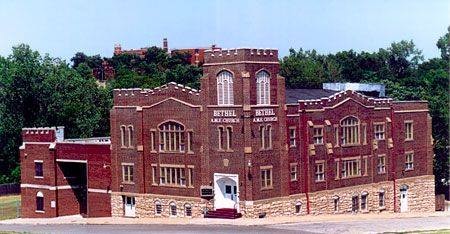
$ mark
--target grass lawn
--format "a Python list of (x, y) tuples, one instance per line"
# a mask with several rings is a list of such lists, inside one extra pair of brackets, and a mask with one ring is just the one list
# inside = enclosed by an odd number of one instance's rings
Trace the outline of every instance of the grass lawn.
[(17, 218), (18, 207), (19, 209), (20, 207), (20, 199), (21, 199), (20, 195), (14, 195), (10, 196), (0, 196), (0, 220)]

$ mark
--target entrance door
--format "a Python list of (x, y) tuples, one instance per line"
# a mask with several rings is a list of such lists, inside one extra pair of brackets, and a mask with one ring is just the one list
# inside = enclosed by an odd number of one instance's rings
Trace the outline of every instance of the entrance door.
[(239, 210), (239, 197), (238, 178), (238, 174), (224, 174), (214, 173), (214, 209), (227, 208), (235, 209)]
[(400, 188), (400, 212), (407, 212), (408, 210), (408, 186), (404, 185)]
[(126, 196), (124, 197), (125, 201), (124, 208), (125, 212), (125, 216), (128, 217), (135, 217), (135, 197), (130, 197)]

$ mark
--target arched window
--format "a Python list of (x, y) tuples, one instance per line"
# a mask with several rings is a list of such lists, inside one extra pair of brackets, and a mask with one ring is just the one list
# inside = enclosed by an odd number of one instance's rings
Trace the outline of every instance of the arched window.
[(126, 127), (122, 125), (120, 128), (120, 134), (121, 140), (120, 138), (121, 142), (121, 147), (126, 147), (125, 138)]
[(170, 216), (177, 216), (177, 207), (175, 202), (171, 202), (169, 206), (170, 208)]
[(185, 216), (190, 217), (192, 216), (192, 206), (189, 204), (185, 204)]
[(184, 126), (178, 123), (171, 121), (169, 121), (164, 123), (159, 126), (160, 136), (160, 151), (167, 152), (184, 152)]
[(233, 76), (230, 72), (226, 71), (221, 71), (217, 76), (217, 95), (218, 105), (232, 105), (234, 104), (233, 93)]
[(359, 121), (356, 117), (350, 116), (345, 118), (341, 121), (342, 146), (343, 145), (359, 144)]
[(129, 125), (128, 128), (128, 147), (132, 147), (134, 144), (134, 140), (133, 138), (134, 130), (132, 125)]
[(162, 206), (160, 201), (156, 201), (155, 204), (155, 214), (157, 215), (161, 215), (162, 211)]
[(38, 191), (36, 195), (36, 211), (44, 211), (44, 196), (42, 192), (40, 191)]
[(257, 104), (260, 105), (266, 105), (270, 104), (270, 77), (268, 72), (264, 71), (259, 71), (256, 76), (257, 94)]

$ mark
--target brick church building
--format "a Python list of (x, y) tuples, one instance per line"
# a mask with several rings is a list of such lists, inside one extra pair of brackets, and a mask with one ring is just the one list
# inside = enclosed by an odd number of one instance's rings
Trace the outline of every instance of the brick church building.
[(114, 89), (114, 105), (111, 111), (111, 138), (75, 139), (63, 139), (62, 128), (31, 128), (23, 130), (23, 144), (20, 151), (22, 170), (22, 217), (52, 217), (71, 214), (81, 214), (89, 216), (166, 217), (237, 217), (280, 216), (358, 212), (411, 212), (434, 211), (434, 185), (431, 122), (426, 101), (395, 101), (389, 98), (369, 97), (353, 91), (286, 89), (284, 77), (279, 76), (278, 51), (273, 49), (257, 49), (241, 48), (228, 50), (216, 49), (205, 51), (200, 91), (173, 83), (153, 89)]

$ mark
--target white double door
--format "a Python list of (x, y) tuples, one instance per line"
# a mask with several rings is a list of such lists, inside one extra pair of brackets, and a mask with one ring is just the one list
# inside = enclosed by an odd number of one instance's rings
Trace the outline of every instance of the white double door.
[(408, 188), (405, 186), (400, 189), (400, 212), (407, 212), (408, 210)]
[(127, 217), (135, 217), (136, 212), (135, 211), (135, 197), (124, 196), (124, 215)]
[(215, 209), (226, 208), (230, 208), (239, 209), (238, 205), (239, 199), (238, 174), (224, 174), (214, 173), (214, 205)]

